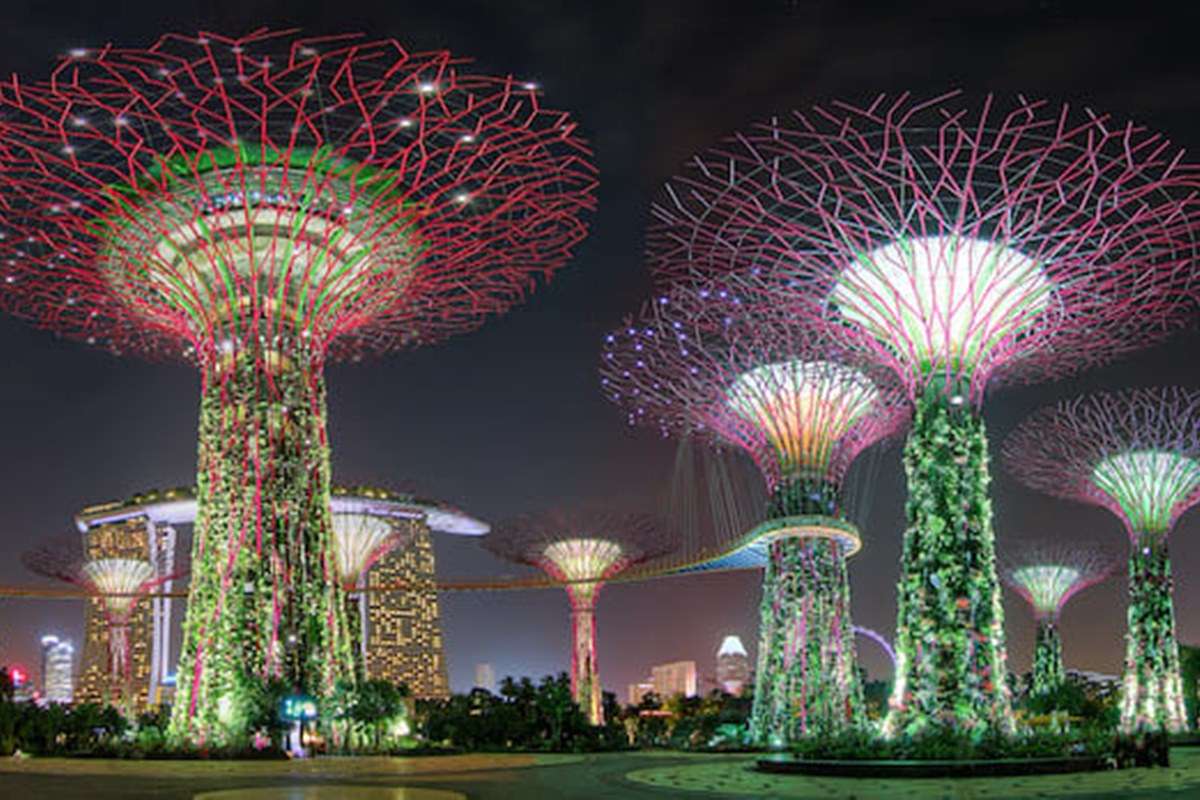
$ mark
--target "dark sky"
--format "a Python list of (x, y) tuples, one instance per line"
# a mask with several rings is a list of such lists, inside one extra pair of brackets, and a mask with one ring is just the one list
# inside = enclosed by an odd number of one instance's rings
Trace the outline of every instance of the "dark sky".
[[(1200, 159), (1200, 48), (1196, 44), (1200, 11), (1179, 12), (1183, 4), (1028, 2), (961, 3), (736, 0), (732, 2), (539, 1), (297, 2), (155, 0), (45, 3), (7, 2), (0, 31), (0, 72), (39, 78), (66, 49), (105, 43), (147, 44), (160, 32), (206, 27), (228, 33), (299, 24), (312, 34), (357, 31), (397, 37), (415, 49), (443, 47), (475, 58), (483, 71), (515, 74), (542, 82), (548, 105), (572, 111), (595, 148), (602, 182), (592, 233), (572, 263), (525, 306), (445, 345), (329, 371), (330, 417), (337, 481), (413, 486), (491, 520), (565, 501), (650, 498), (670, 480), (674, 448), (651, 432), (630, 431), (597, 390), (595, 367), (600, 336), (637, 305), (650, 287), (641, 259), (643, 228), (654, 193), (688, 155), (757, 118), (832, 98), (864, 99), (882, 91), (1023, 93), (1115, 112), (1160, 130)], [(72, 513), (90, 503), (193, 480), (198, 379), (192, 369), (117, 359), (3, 317), (0, 332), (5, 374), (0, 410), (0, 583), (30, 583), (18, 556), (41, 539), (70, 530)], [(606, 686), (620, 690), (662, 661), (695, 658), (706, 676), (722, 634), (739, 633), (752, 648), (756, 627), (759, 575), (747, 573), (666, 580), (607, 588), (599, 605), (600, 670)], [(499, 675), (565, 670), (568, 663), (566, 599), (557, 591), (443, 595), (443, 617), (453, 686), (468, 689), (476, 662), (490, 661)], [(1189, 335), (1111, 367), (1062, 383), (994, 392), (985, 412), (994, 444), (1025, 414), (1046, 402), (1096, 388), (1167, 383), (1200, 386), (1195, 359), (1200, 337)], [(892, 635), (903, 489), (896, 448), (883, 455), (866, 532), (868, 546), (852, 564), (855, 621)], [(994, 494), (1000, 546), (1022, 539), (1065, 538), (1124, 548), (1122, 528), (1107, 512), (1039, 496), (1021, 487), (996, 464)], [(1069, 606), (1063, 622), (1067, 665), (1116, 672), (1122, 659), (1123, 589), (1118, 582), (1086, 592)], [(82, 615), (78, 602), (0, 600), (0, 661), (34, 662), (36, 636), (56, 630), (79, 638)], [(1180, 638), (1200, 642), (1200, 553), (1200, 514), (1191, 514), (1173, 532)], [(465, 539), (437, 541), (441, 577), (518, 574)], [(1025, 609), (1006, 595), (1011, 665), (1027, 670), (1033, 630)], [(882, 657), (867, 643), (862, 658), (877, 675), (883, 670)]]

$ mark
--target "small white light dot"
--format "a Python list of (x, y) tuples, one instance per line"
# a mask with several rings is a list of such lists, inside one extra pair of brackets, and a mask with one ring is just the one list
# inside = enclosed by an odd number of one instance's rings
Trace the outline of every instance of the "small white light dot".
[(398, 126), (402, 128), (409, 128), (414, 124), (412, 120), (408, 118), (400, 118), (397, 122)]
[(86, 118), (79, 116), (72, 117), (71, 123), (75, 127), (82, 127), (87, 126), (88, 122)]
[(536, 82), (526, 82), (523, 84), (523, 88), (530, 91), (534, 91), (540, 88)]
[(454, 201), (460, 204), (464, 204), (468, 203), (471, 199), (470, 195), (466, 193), (460, 193), (454, 196)]
[(460, 137), (460, 142), (465, 143), (471, 143), (475, 141), (475, 137), (470, 134), (466, 134)]
[(69, 51), (70, 57), (75, 58), (82, 58), (88, 56), (88, 50), (84, 48), (74, 48)]
[(422, 82), (417, 87), (419, 92), (423, 94), (430, 94), (437, 91), (437, 84), (430, 82)]

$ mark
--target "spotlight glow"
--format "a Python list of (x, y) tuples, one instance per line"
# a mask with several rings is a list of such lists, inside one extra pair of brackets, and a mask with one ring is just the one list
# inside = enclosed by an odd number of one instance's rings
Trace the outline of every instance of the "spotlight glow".
[(339, 578), (345, 586), (353, 587), (373, 564), (399, 544), (399, 532), (391, 520), (377, 516), (357, 513), (336, 513), (332, 515), (334, 540)]
[(1097, 487), (1119, 504), (1131, 526), (1137, 531), (1164, 532), (1169, 530), (1175, 512), (1200, 486), (1200, 461), (1174, 453), (1161, 451), (1131, 451), (1110, 456), (1100, 461), (1093, 470), (1092, 479)]
[(141, 560), (112, 558), (89, 561), (82, 565), (82, 571), (87, 580), (95, 586), (97, 593), (102, 596), (108, 611), (114, 617), (120, 618), (127, 617), (147, 584), (154, 579), (154, 567), (149, 563)]
[(899, 239), (852, 260), (842, 272), (830, 296), (846, 320), (858, 325), (881, 342), (897, 350), (898, 357), (915, 359), (927, 374), (938, 369), (968, 370), (985, 358), (996, 344), (1030, 326), (1049, 304), (1053, 287), (1035, 261), (998, 243), (957, 236), (931, 236)]
[(762, 365), (740, 375), (726, 391), (727, 402), (743, 419), (759, 428), (774, 447), (785, 474), (799, 467), (824, 473), (838, 440), (847, 434), (855, 423), (870, 411), (879, 394), (872, 382), (855, 369), (831, 362), (788, 361)]
[(1064, 565), (1040, 565), (1019, 568), (1012, 571), (1012, 580), (1024, 587), (1032, 606), (1039, 615), (1051, 615), (1057, 612), (1062, 601), (1082, 577), (1080, 571), (1072, 567)]
[(605, 539), (591, 538), (576, 538), (550, 543), (543, 552), (543, 556), (549, 568), (559, 579), (572, 582), (567, 590), (576, 598), (590, 597), (599, 581), (609, 575), (622, 562), (623, 552), (619, 544)]

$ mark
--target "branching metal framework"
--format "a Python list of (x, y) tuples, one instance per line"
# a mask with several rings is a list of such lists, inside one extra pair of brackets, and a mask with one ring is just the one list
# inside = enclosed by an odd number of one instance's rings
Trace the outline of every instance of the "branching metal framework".
[(1009, 104), (988, 97), (974, 107), (955, 92), (930, 99), (882, 96), (863, 106), (840, 103), (770, 119), (694, 158), (655, 208), (649, 248), (652, 268), (662, 280), (720, 275), (769, 307), (787, 307), (798, 324), (823, 329), (900, 377), (917, 406), (905, 458), (910, 493), (896, 642), (901, 664), (884, 733), (914, 733), (929, 726), (1012, 731), (1013, 725), (1007, 689), (1002, 617), (988, 495), (988, 461), (984, 427), (977, 410), (988, 387), (1007, 380), (1033, 380), (1077, 370), (1150, 343), (1182, 325), (1196, 311), (1197, 172), (1163, 136), (1105, 115), (1018, 98)]
[(42, 325), (119, 353), (135, 351), (152, 358), (182, 357), (200, 366), (202, 381), (195, 569), (188, 609), (171, 734), (195, 742), (229, 743), (249, 736), (250, 696), (256, 683), (277, 676), (319, 695), (351, 676), (352, 657), (329, 520), (329, 464), (323, 370), (329, 360), (424, 344), (469, 328), (516, 303), (564, 263), (587, 231), (582, 216), (592, 207), (596, 173), (568, 115), (542, 107), (538, 86), (512, 78), (477, 75), (449, 52), (410, 53), (398, 41), (258, 31), (239, 38), (209, 33), (165, 36), (145, 50), (110, 47), (69, 53), (46, 81), (0, 84), (0, 285), (7, 308)]
[(1023, 547), (1002, 561), (1001, 578), (1030, 605), (1037, 626), (1032, 674), (1034, 694), (1053, 692), (1065, 681), (1059, 620), (1063, 608), (1072, 597), (1087, 588), (1105, 580), (1115, 569), (1116, 561), (1108, 552), (1093, 546), (1076, 546), (1043, 544)]
[(559, 509), (519, 517), (496, 527), (483, 540), (484, 546), (499, 557), (538, 568), (565, 585), (571, 609), (572, 635), (572, 691), (576, 701), (592, 724), (603, 724), (600, 683), (597, 667), (595, 633), (595, 602), (605, 581), (639, 564), (667, 554), (674, 548), (674, 538), (654, 517), (645, 514), (589, 509)]
[(128, 627), (137, 604), (166, 583), (187, 573), (186, 560), (154, 563), (150, 559), (120, 558), (88, 559), (78, 536), (57, 538), (23, 555), (23, 563), (32, 573), (78, 586), (88, 596), (97, 600), (107, 626), (110, 688), (111, 703), (130, 714), (133, 692), (130, 684)]
[(337, 554), (338, 574), (345, 591), (350, 592), (358, 588), (368, 570), (380, 559), (393, 550), (403, 546), (407, 526), (398, 525), (398, 520), (378, 515), (363, 513), (333, 513), (332, 518), (333, 535)]
[(988, 97), (975, 109), (956, 92), (929, 99), (880, 96), (866, 106), (836, 103), (764, 122), (693, 159), (654, 209), (649, 248), (652, 270), (662, 278), (735, 274), (777, 301), (816, 300), (796, 307), (806, 321), (827, 323), (895, 371), (918, 398), (932, 382), (980, 403), (985, 389), (999, 380), (1035, 380), (1090, 366), (1170, 333), (1194, 313), (1197, 208), (1196, 171), (1162, 135), (1106, 115), (1019, 98), (1007, 105)]
[(765, 567), (752, 732), (761, 743), (781, 747), (795, 738), (843, 731), (862, 723), (862, 695), (857, 673), (846, 559), (862, 545), (854, 528), (841, 517), (841, 486), (846, 471), (861, 450), (898, 431), (909, 416), (909, 406), (897, 382), (844, 362), (845, 355), (815, 329), (797, 327), (787, 310), (757, 307), (736, 293), (716, 286), (684, 284), (648, 303), (640, 315), (606, 337), (600, 379), (609, 398), (627, 409), (629, 423), (658, 426), (665, 434), (696, 435), (744, 450), (755, 460), (772, 494), (767, 520), (726, 553), (701, 566), (739, 564)]
[(1012, 473), (1028, 485), (1052, 495), (1087, 502), (1107, 508), (1123, 521), (1130, 538), (1127, 650), (1122, 688), (1121, 725), (1127, 732), (1148, 729), (1180, 730), (1186, 727), (1175, 624), (1167, 535), (1180, 515), (1200, 501), (1200, 392), (1176, 387), (1161, 387), (1099, 394), (1060, 403), (1035, 413), (1018, 427), (1003, 444), (1003, 452)]

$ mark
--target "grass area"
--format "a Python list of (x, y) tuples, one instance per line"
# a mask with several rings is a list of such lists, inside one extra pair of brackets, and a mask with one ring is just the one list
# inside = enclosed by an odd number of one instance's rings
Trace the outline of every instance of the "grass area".
[(1200, 796), (1200, 749), (1173, 749), (1171, 767), (1009, 778), (931, 779), (886, 780), (814, 777), (765, 774), (752, 769), (754, 758), (744, 756), (732, 759), (640, 769), (627, 774), (627, 779), (642, 785), (676, 793), (683, 791), (801, 799), (852, 798), (867, 800), (874, 798), (995, 798), (1137, 796)]

